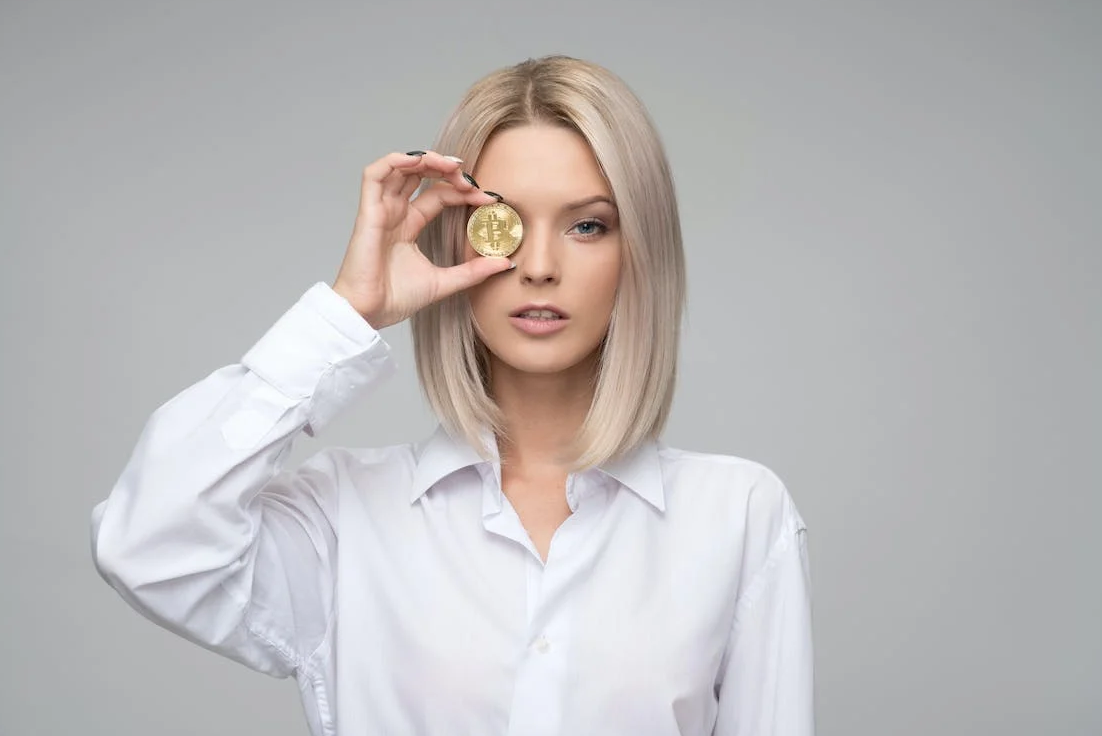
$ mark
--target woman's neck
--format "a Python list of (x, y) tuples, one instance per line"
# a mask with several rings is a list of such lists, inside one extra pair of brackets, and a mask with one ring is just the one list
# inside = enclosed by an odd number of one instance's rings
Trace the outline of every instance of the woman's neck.
[(492, 358), (492, 395), (504, 414), (511, 441), (506, 443), (499, 439), (499, 452), (503, 461), (517, 468), (538, 472), (560, 470), (563, 466), (561, 458), (563, 452), (577, 434), (590, 408), (595, 388), (596, 353), (588, 359), (562, 372), (550, 374), (537, 374), (520, 371)]

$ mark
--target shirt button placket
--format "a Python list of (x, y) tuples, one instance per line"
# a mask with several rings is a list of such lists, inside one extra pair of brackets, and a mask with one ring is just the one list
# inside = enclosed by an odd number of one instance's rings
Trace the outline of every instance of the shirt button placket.
[(517, 669), (508, 734), (512, 736), (550, 736), (559, 732), (565, 663), (560, 659), (566, 653), (561, 650), (555, 637), (562, 624), (557, 615), (549, 621), (546, 614), (548, 583), (553, 582), (556, 571), (554, 560), (547, 568), (532, 559), (528, 572), (528, 617), (529, 637)]

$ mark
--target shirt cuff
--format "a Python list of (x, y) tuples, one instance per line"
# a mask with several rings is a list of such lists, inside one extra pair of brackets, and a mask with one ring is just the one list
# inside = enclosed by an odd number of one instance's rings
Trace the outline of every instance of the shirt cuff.
[(340, 295), (324, 282), (318, 282), (307, 290), (245, 354), (241, 363), (290, 400), (309, 401), (308, 421), (304, 429), (308, 435), (315, 436), (349, 403), (371, 385), (393, 373), (395, 367), (390, 355), (390, 347), (376, 330)]

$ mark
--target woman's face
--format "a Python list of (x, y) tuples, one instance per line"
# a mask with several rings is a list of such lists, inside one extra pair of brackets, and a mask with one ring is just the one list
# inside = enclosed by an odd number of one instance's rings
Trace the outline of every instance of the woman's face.
[[(612, 203), (612, 194), (584, 137), (562, 126), (531, 125), (499, 131), (488, 140), (472, 173), (482, 189), (499, 193), (519, 214), (524, 225), (521, 244), (511, 257), (518, 267), (495, 275), (468, 291), (477, 332), (496, 360), (520, 372), (547, 374), (562, 372), (592, 359), (608, 328), (620, 275), (621, 241), (617, 210)], [(531, 305), (548, 306), (562, 316), (551, 324), (516, 316)], [(482, 258), (467, 242), (466, 258)]]

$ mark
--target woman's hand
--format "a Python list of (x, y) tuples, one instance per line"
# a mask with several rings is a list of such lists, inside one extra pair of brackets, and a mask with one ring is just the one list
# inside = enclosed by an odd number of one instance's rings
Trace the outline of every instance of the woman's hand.
[[(497, 198), (483, 192), (465, 175), (457, 161), (431, 151), (419, 155), (390, 153), (364, 168), (359, 207), (349, 245), (332, 288), (353, 306), (374, 329), (381, 329), (404, 320), (422, 308), (512, 267), (508, 258), (479, 257), (451, 267), (437, 267), (421, 251), (415, 241), (421, 230), (447, 206), (471, 205), (478, 206), (495, 202)], [(423, 178), (436, 177), (442, 180), (410, 200)]]

